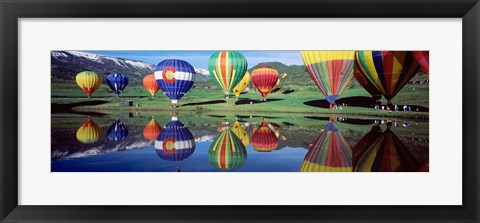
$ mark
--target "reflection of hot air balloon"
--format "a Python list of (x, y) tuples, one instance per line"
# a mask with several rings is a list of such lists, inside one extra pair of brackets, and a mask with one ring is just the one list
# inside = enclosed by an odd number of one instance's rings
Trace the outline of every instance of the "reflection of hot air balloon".
[(195, 141), (193, 136), (191, 132), (178, 120), (176, 116), (173, 116), (171, 121), (163, 128), (155, 143), (155, 147), (157, 155), (161, 158), (168, 161), (180, 161), (185, 159), (191, 156), (195, 150)]
[(124, 139), (128, 136), (128, 130), (121, 121), (117, 119), (109, 128), (107, 131), (107, 136), (109, 140), (114, 141), (120, 141)]
[(101, 85), (101, 77), (100, 77), (95, 73), (91, 71), (85, 71), (78, 73), (76, 76), (76, 82), (77, 84), (87, 95), (90, 99), (91, 94)]
[(148, 140), (152, 140), (152, 141), (156, 140), (162, 129), (161, 129), (160, 125), (156, 122), (154, 118), (152, 116), (152, 118), (149, 122), (145, 127), (143, 131), (144, 138)]
[(400, 91), (417, 72), (420, 67), (411, 54), (406, 51), (357, 51), (356, 56), (356, 61), (362, 73), (379, 92), (387, 99), (389, 104), (391, 104), (390, 100)]
[(419, 65), (423, 68), (426, 73), (429, 73), (429, 51), (411, 51), (411, 53)]
[(124, 90), (128, 83), (128, 79), (125, 75), (118, 73), (114, 73), (109, 75), (108, 76), (106, 79), (106, 83), (115, 94), (118, 98), (118, 96)]
[(223, 170), (232, 170), (241, 167), (246, 160), (247, 156), (247, 152), (244, 146), (241, 141), (230, 129), (226, 129), (216, 138), (210, 146), (208, 153), (208, 159), (211, 164), (212, 165)]
[(325, 131), (322, 132), (314, 143), (310, 148), (306, 155), (302, 164), (301, 171), (304, 172), (352, 172), (352, 150), (340, 132), (333, 123), (329, 123), (325, 128)]
[(210, 57), (208, 66), (211, 76), (215, 81), (224, 91), (226, 97), (228, 98), (230, 93), (242, 79), (244, 76), (248, 66), (247, 61), (243, 55), (237, 52), (233, 51), (218, 51)]
[(359, 82), (359, 83), (371, 96), (375, 101), (377, 101), (381, 99), (381, 94), (373, 84), (367, 79), (365, 75), (362, 74), (357, 65), (355, 65), (354, 74), (355, 79)]
[(187, 62), (182, 60), (172, 59), (168, 59), (160, 62), (157, 66), (155, 70), (155, 78), (160, 88), (165, 94), (165, 95), (171, 99), (173, 107), (176, 107), (179, 99), (185, 95), (190, 89), (193, 85), (195, 78), (195, 70), (192, 65)]
[(251, 143), (254, 149), (259, 152), (270, 152), (274, 150), (278, 147), (278, 140), (274, 132), (268, 125), (266, 122), (262, 122), (261, 126), (254, 132), (251, 139)]
[(265, 101), (268, 94), (274, 87), (277, 83), (279, 76), (278, 71), (272, 67), (268, 66), (261, 66), (254, 69), (251, 74), (252, 84), (257, 88), (264, 98)]
[(77, 131), (76, 134), (77, 139), (79, 142), (87, 144), (97, 142), (101, 135), (101, 130), (95, 122), (89, 117)]
[(353, 76), (355, 55), (355, 51), (302, 51), (302, 57), (308, 72), (315, 83), (320, 90), (325, 96), (327, 101), (331, 104), (335, 104), (335, 100), (339, 98), (341, 94), (347, 86)]
[(353, 155), (354, 170), (357, 172), (404, 172), (417, 171), (419, 166), (416, 160), (410, 152), (406, 148), (390, 129), (385, 130), (383, 134), (379, 126), (373, 126), (371, 131), (362, 138), (353, 149)]
[(242, 92), (243, 92), (250, 82), (251, 79), (250, 74), (247, 70), (244, 76), (241, 80), (235, 87), (233, 90), (234, 93), (236, 97), (239, 97)]
[(245, 147), (250, 143), (250, 136), (244, 127), (237, 121), (236, 121), (231, 128), (232, 132), (240, 139)]
[(146, 89), (151, 95), (153, 97), (159, 89), (159, 87), (156, 80), (154, 75), (152, 74), (148, 75), (146, 75), (143, 80), (143, 84)]

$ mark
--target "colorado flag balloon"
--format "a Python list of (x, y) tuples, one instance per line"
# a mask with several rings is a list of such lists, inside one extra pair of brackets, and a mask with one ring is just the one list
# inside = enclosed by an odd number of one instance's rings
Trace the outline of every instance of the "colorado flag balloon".
[(76, 82), (79, 87), (84, 91), (89, 98), (90, 98), (91, 94), (101, 85), (101, 77), (99, 76), (95, 73), (91, 71), (85, 71), (78, 73), (76, 76)]
[(335, 104), (335, 100), (339, 98), (341, 94), (347, 86), (353, 76), (355, 56), (355, 51), (302, 51), (302, 57), (306, 68), (312, 79), (320, 90), (325, 96), (327, 101), (331, 104)]
[(183, 126), (185, 125), (179, 121), (176, 116), (173, 116), (171, 120), (162, 130), (155, 143), (155, 149), (158, 156), (163, 159), (169, 161), (180, 161), (186, 159), (192, 155), (195, 150), (195, 142), (194, 138), (192, 134), (187, 127)]
[(183, 97), (190, 89), (193, 85), (195, 78), (195, 71), (194, 67), (187, 62), (182, 60), (174, 59), (168, 59), (162, 61), (156, 66), (155, 73), (155, 78), (160, 88), (166, 96), (170, 98), (174, 107), (176, 107), (179, 99)]
[(248, 66), (247, 61), (243, 55), (235, 51), (218, 51), (210, 57), (208, 66), (211, 77), (214, 79), (218, 86), (222, 88), (225, 94), (225, 97), (228, 98), (230, 93), (237, 85), (244, 76)]
[(115, 94), (118, 98), (118, 96), (124, 90), (128, 83), (128, 78), (123, 74), (118, 73), (114, 73), (109, 75), (108, 76), (106, 79), (106, 83)]

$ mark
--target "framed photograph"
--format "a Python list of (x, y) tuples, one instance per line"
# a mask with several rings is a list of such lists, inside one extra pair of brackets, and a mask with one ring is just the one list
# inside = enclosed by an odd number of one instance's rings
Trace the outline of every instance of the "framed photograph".
[(479, 186), (478, 119), (479, 31), (480, 7), (477, 1), (294, 1), (164, 1), (160, 0), (136, 1), (39, 0), (35, 1), (1, 1), (1, 76), (0, 151), (1, 181), (0, 218), (2, 222), (279, 222), (366, 222), (479, 222)]

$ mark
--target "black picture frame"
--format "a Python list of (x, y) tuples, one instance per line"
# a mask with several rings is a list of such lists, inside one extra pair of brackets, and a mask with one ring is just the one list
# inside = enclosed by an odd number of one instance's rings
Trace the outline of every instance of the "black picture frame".
[[(386, 222), (479, 222), (479, 145), (478, 141), (479, 69), (479, 32), (480, 6), (477, 0), (282, 0), (196, 0), (121, 0), (117, 1), (101, 0), (0, 0), (0, 36), (1, 40), (0, 63), (1, 70), (0, 81), (1, 112), (0, 117), (0, 222), (180, 222), (194, 221), (203, 222)], [(308, 18), (318, 17), (377, 18), (462, 18), (462, 38), (463, 62), (462, 66), (463, 148), (463, 206), (457, 206), (217, 206), (30, 206), (18, 205), (18, 157), (17, 153), (18, 119), (18, 18), (75, 18), (77, 17), (103, 18), (164, 17), (206, 17), (223, 18), (227, 17), (274, 18), (280, 17), (293, 18), (299, 17)]]

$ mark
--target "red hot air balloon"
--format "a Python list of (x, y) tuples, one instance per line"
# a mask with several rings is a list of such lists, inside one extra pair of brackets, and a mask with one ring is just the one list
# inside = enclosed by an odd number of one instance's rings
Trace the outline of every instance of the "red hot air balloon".
[(419, 65), (423, 68), (425, 72), (429, 74), (429, 51), (411, 51), (411, 53)]
[(252, 137), (251, 139), (251, 143), (254, 149), (259, 152), (270, 152), (274, 150), (278, 147), (278, 140), (276, 136), (274, 131), (270, 128), (266, 122), (262, 122), (261, 126), (254, 132)]
[(264, 98), (264, 102), (266, 99), (266, 97), (276, 85), (279, 78), (279, 74), (277, 70), (275, 68), (268, 66), (261, 66), (256, 68), (252, 71), (251, 78), (252, 84), (257, 88)]
[(365, 75), (363, 75), (358, 67), (358, 65), (355, 65), (354, 70), (354, 76), (355, 78), (364, 89), (371, 95), (372, 99), (373, 99), (376, 101), (380, 100), (382, 96), (380, 92), (367, 78)]
[(162, 129), (161, 128), (159, 124), (155, 121), (154, 117), (152, 117), (152, 118), (149, 122), (144, 129), (143, 134), (145, 139), (154, 141), (155, 140), (156, 140)]
[(153, 97), (159, 89), (159, 87), (156, 80), (154, 75), (152, 74), (145, 76), (143, 80), (143, 84), (146, 89), (151, 95)]

